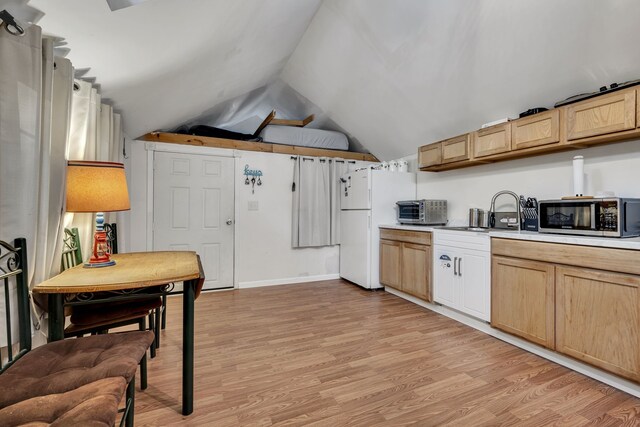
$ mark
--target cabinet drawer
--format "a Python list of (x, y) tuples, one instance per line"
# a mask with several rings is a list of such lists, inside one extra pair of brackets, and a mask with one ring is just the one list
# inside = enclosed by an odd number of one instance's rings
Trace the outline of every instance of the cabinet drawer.
[(512, 150), (515, 150), (557, 143), (560, 141), (560, 116), (558, 108), (550, 111), (523, 118), (515, 121), (511, 123), (512, 139)]
[(571, 105), (566, 107), (566, 121), (567, 139), (572, 140), (628, 130), (636, 128), (636, 90), (627, 91), (614, 93)]
[(457, 137), (448, 139), (441, 142), (442, 146), (442, 164), (465, 160), (469, 160), (469, 153), (471, 134), (467, 134)]
[(418, 157), (419, 168), (424, 168), (428, 167), (442, 164), (442, 144), (439, 142), (423, 146), (419, 148)]
[(640, 275), (640, 263), (638, 263), (639, 251), (625, 249), (603, 248), (599, 247), (517, 240), (511, 239), (492, 238), (491, 243), (492, 254), (533, 260), (605, 270)]
[(622, 274), (567, 267), (556, 267), (556, 336), (557, 350), (563, 353), (638, 382), (640, 378), (640, 277)]
[(426, 232), (405, 230), (389, 229), (382, 228), (380, 231), (380, 239), (389, 240), (427, 245), (431, 245), (431, 232)]
[(473, 140), (473, 148), (474, 158), (483, 157), (510, 151), (511, 147), (511, 123), (505, 123), (505, 124), (493, 126), (489, 128), (479, 130), (475, 132)]

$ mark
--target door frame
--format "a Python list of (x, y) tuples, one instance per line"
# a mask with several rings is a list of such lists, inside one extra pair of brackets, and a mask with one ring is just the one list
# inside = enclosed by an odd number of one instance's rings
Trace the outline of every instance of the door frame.
[(153, 242), (154, 232), (153, 228), (154, 218), (154, 181), (155, 159), (155, 152), (159, 152), (183, 154), (205, 155), (230, 158), (234, 158), (233, 169), (234, 206), (233, 210), (234, 226), (233, 249), (233, 270), (232, 274), (233, 278), (233, 289), (239, 289), (237, 270), (238, 262), (238, 233), (237, 232), (239, 216), (239, 184), (241, 180), (236, 179), (236, 172), (240, 170), (240, 165), (242, 154), (239, 150), (171, 144), (172, 143), (156, 143), (146, 142), (145, 147), (147, 154), (146, 228), (146, 251), (153, 251)]

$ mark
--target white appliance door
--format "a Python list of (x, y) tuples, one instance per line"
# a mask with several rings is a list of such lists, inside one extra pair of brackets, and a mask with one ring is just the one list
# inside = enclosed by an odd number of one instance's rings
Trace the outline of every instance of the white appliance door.
[(234, 162), (232, 158), (187, 154), (156, 152), (154, 170), (154, 204), (153, 249), (157, 251), (176, 250), (185, 250), (196, 251), (200, 256), (206, 279), (204, 285), (204, 289), (212, 289), (233, 287), (234, 219)]
[(340, 276), (343, 278), (366, 288), (370, 288), (371, 284), (370, 275), (371, 252), (370, 211), (366, 210), (343, 210), (341, 213), (341, 234), (340, 257)]
[(489, 272), (490, 261), (488, 252), (470, 251), (464, 251), (461, 260), (458, 261), (459, 274), (458, 277), (461, 283), (461, 310), (467, 313), (486, 321), (490, 321), (490, 270)]
[(342, 182), (341, 189), (341, 210), (367, 209), (371, 209), (371, 174), (369, 169), (346, 174), (343, 178), (346, 182)]
[(454, 307), (456, 299), (456, 286), (454, 272), (454, 262), (458, 256), (449, 248), (436, 246), (434, 247), (433, 268), (433, 275), (434, 281), (433, 285), (434, 295), (434, 301), (450, 307)]

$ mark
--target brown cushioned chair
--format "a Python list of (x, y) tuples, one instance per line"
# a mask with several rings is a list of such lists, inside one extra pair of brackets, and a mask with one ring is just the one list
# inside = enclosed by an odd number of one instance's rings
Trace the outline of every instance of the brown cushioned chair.
[[(65, 312), (66, 315), (71, 313), (70, 324), (64, 329), (65, 337), (76, 337), (88, 334), (105, 333), (112, 329), (133, 324), (138, 324), (140, 330), (146, 330), (146, 318), (149, 317), (150, 329), (154, 330), (157, 337), (151, 347), (151, 358), (155, 357), (159, 336), (159, 311), (155, 312), (162, 306), (162, 299), (158, 296), (133, 302), (129, 300), (117, 303), (105, 303), (89, 304), (85, 306), (73, 306), (70, 312)], [(64, 248), (61, 263), (62, 270), (77, 266), (82, 263), (83, 258), (81, 249), (78, 228), (65, 229)], [(108, 233), (110, 250), (117, 252), (117, 245), (115, 224), (110, 224)], [(145, 390), (147, 385), (146, 372), (146, 363), (142, 362), (141, 371), (141, 388)]]

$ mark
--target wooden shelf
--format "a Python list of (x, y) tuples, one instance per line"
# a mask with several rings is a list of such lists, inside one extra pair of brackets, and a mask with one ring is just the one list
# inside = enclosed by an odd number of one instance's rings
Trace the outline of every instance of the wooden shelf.
[(374, 162), (380, 162), (374, 155), (367, 153), (361, 153), (337, 150), (323, 149), (283, 145), (261, 142), (244, 141), (210, 137), (162, 132), (152, 132), (142, 136), (138, 139), (146, 141), (208, 147), (272, 153), (298, 155), (314, 157), (327, 157)]

